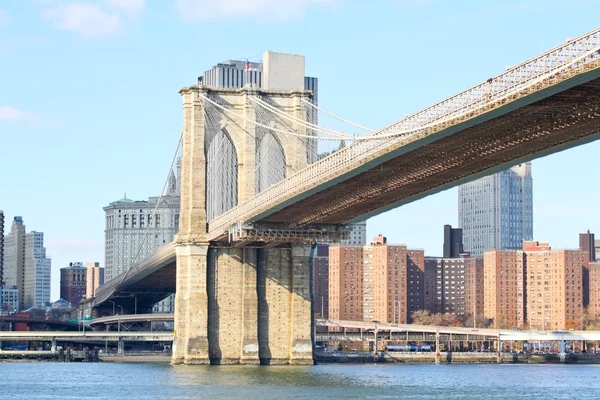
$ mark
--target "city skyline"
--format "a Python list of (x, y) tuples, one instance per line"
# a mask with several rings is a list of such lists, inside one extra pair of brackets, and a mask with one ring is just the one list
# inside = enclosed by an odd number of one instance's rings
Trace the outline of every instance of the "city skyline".
[[(476, 4), (447, 6), (435, 1), (409, 6), (395, 5), (407, 19), (401, 28), (376, 7), (340, 1), (336, 6), (312, 7), (285, 26), (276, 21), (242, 23), (235, 16), (201, 24), (188, 21), (182, 25), (172, 6), (147, 6), (136, 19), (122, 10), (97, 8), (120, 18), (117, 30), (94, 36), (86, 27), (61, 24), (54, 30), (53, 5), (14, 4), (1, 6), (0, 33), (0, 59), (7, 72), (0, 80), (0, 131), (8, 133), (2, 147), (11, 150), (0, 157), (0, 165), (6, 172), (0, 201), (8, 222), (20, 214), (28, 221), (29, 229), (45, 232), (47, 252), (53, 259), (51, 300), (58, 299), (58, 270), (72, 260), (103, 260), (103, 206), (126, 192), (131, 199), (144, 199), (160, 191), (181, 127), (181, 107), (177, 89), (190, 84), (217, 60), (237, 58), (257, 61), (254, 55), (265, 49), (305, 54), (308, 76), (319, 76), (320, 104), (328, 110), (376, 129), (493, 75), (512, 65), (596, 27), (594, 13), (600, 6), (591, 4), (585, 15), (561, 8), (559, 2), (529, 2), (524, 6), (493, 6), (493, 11), (512, 18), (514, 26), (500, 38), (493, 35), (479, 38), (471, 32), (501, 29), (491, 18), (471, 19), (465, 26), (444, 20), (447, 13), (457, 14), (463, 6), (471, 13), (490, 16), (490, 6)], [(577, 248), (577, 233), (600, 230), (599, 226), (590, 226), (585, 210), (594, 205), (595, 190), (576, 196), (586, 181), (579, 174), (594, 162), (600, 146), (597, 142), (532, 162), (535, 170), (534, 207), (535, 237), (551, 242), (556, 248)], [(455, 188), (368, 220), (367, 238), (382, 232), (391, 242), (408, 243), (433, 256), (442, 254), (441, 225), (458, 226)], [(195, 35), (202, 36), (224, 21), (234, 21), (240, 28), (224, 34), (218, 47), (192, 51)], [(385, 50), (387, 64), (393, 66), (394, 80), (387, 74), (374, 74), (356, 95), (357, 71), (368, 71)], [(380, 24), (363, 20), (362, 28), (372, 30), (380, 39), (375, 46), (351, 26), (366, 12), (379, 13)], [(251, 29), (266, 39), (259, 45), (239, 40), (239, 33)], [(448, 32), (441, 37), (418, 24), (426, 18)], [(161, 17), (165, 20), (165, 28), (159, 36), (150, 26)], [(436, 43), (434, 53), (412, 39), (419, 34), (422, 42)], [(37, 166), (15, 168), (24, 158), (36, 160)], [(140, 36), (146, 35), (152, 45), (139, 46)], [(44, 59), (44, 78), (40, 78), (39, 59)], [(323, 28), (308, 32), (308, 21)], [(535, 22), (529, 18), (533, 14), (540, 17)], [(439, 59), (449, 61), (440, 67)]]

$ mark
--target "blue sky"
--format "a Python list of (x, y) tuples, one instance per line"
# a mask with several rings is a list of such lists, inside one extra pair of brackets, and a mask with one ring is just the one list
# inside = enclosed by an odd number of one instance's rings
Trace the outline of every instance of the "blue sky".
[[(15, 215), (23, 216), (28, 230), (45, 231), (48, 254), (53, 260), (52, 300), (58, 298), (58, 270), (72, 261), (104, 261), (104, 214), (102, 207), (124, 195), (139, 200), (159, 193), (181, 130), (181, 104), (177, 89), (194, 83), (197, 76), (217, 62), (233, 58), (259, 61), (264, 50), (305, 54), (307, 75), (319, 77), (319, 99), (321, 107), (375, 129), (497, 74), (506, 68), (596, 28), (600, 4), (592, 0), (534, 0), (512, 1), (381, 0), (373, 1), (329, 0), (0, 0), (0, 205), (10, 222)], [(600, 146), (598, 142), (534, 161), (534, 235), (539, 240), (549, 241), (555, 247), (577, 247), (577, 234), (588, 229), (600, 231), (600, 222), (594, 212), (600, 192), (595, 178), (596, 158)], [(425, 249), (428, 255), (440, 255), (443, 223), (457, 224), (457, 191), (452, 189), (368, 220), (368, 236), (381, 233), (394, 242)]]

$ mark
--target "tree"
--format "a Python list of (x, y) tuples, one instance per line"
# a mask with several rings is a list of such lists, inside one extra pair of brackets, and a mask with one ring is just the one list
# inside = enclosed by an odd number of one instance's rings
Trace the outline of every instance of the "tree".
[(418, 310), (420, 311), (416, 311), (411, 314), (411, 319), (413, 324), (424, 325), (434, 325), (432, 322), (432, 316), (428, 310)]
[(584, 330), (600, 330), (600, 317), (595, 314), (587, 308), (584, 308), (579, 320), (579, 327)]

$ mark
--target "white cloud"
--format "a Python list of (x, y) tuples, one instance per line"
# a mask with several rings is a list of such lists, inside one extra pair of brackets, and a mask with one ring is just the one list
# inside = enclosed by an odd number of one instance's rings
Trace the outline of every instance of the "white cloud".
[(101, 37), (119, 33), (122, 28), (122, 24), (119, 15), (105, 12), (97, 6), (92, 4), (74, 3), (64, 5), (60, 5), (52, 9), (47, 9), (42, 12), (43, 16), (54, 21), (55, 25), (58, 29), (77, 32), (83, 35)]
[(144, 8), (145, 4), (145, 0), (105, 0), (109, 7), (114, 9), (121, 10), (130, 14), (137, 14), (141, 12)]
[(204, 21), (234, 18), (253, 17), (260, 20), (282, 21), (295, 19), (303, 16), (309, 6), (320, 6), (337, 4), (340, 0), (176, 0), (176, 7), (184, 21), (193, 21), (197, 20)]
[(0, 106), (0, 121), (17, 122), (24, 122), (33, 124), (39, 122), (40, 119), (39, 116), (34, 113), (25, 111), (14, 107), (8, 106)]

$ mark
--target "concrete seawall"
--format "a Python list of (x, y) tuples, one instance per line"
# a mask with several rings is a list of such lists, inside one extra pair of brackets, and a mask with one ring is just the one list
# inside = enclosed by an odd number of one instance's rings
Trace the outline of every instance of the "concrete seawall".
[[(535, 355), (529, 354), (503, 353), (499, 361), (497, 353), (445, 352), (441, 352), (439, 358), (439, 363), (444, 364), (452, 363), (459, 364), (489, 364), (494, 363), (513, 364), (557, 364), (561, 363), (559, 354)], [(436, 363), (436, 353), (428, 352), (426, 353), (387, 353), (376, 356), (364, 353), (321, 353), (316, 355), (316, 359), (317, 363), (392, 363), (419, 364)], [(580, 353), (576, 354), (567, 354), (564, 363), (569, 364), (600, 364), (600, 353)]]

